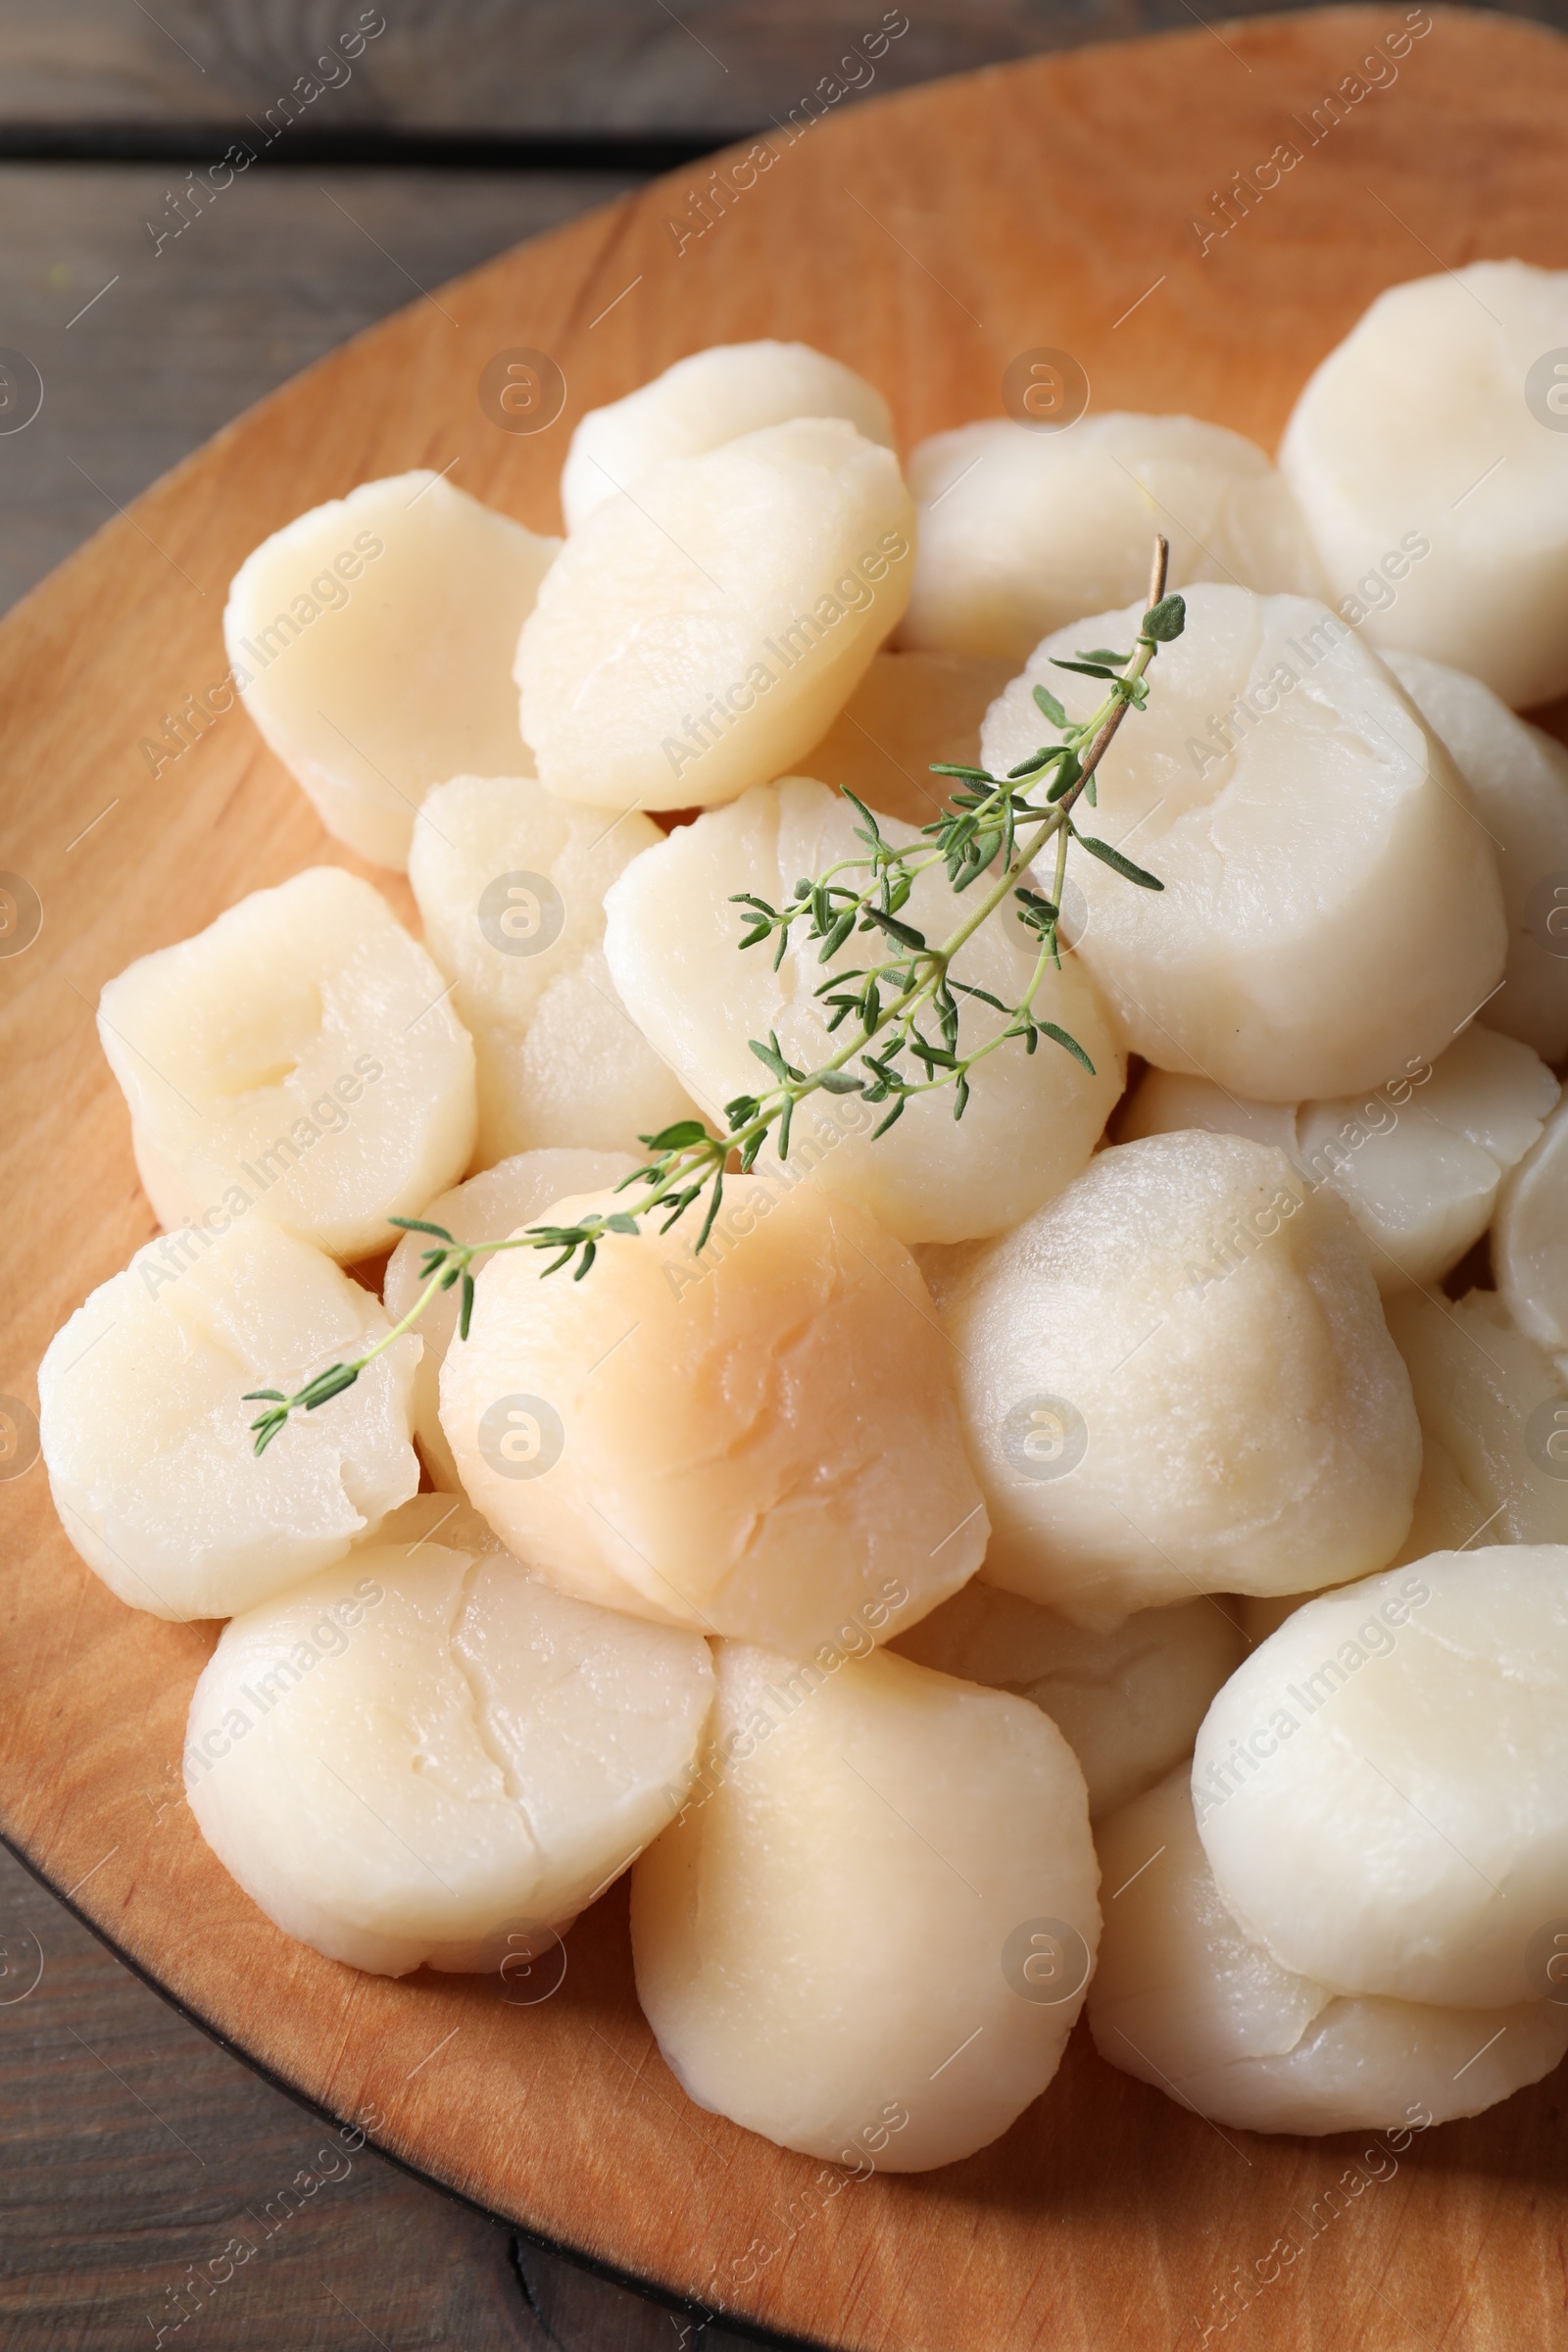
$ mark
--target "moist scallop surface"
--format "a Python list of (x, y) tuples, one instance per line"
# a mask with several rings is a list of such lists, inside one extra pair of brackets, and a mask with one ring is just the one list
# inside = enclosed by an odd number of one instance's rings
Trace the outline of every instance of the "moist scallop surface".
[(1169, 540), (1169, 588), (1223, 578), (1261, 592), (1322, 593), (1318, 563), (1285, 483), (1262, 451), (1238, 433), (1189, 416), (1113, 413), (1084, 416), (1065, 431), (1032, 429), (1016, 419), (989, 419), (934, 435), (912, 451), (907, 471), (918, 510), (919, 548), (909, 608), (900, 628), (901, 645), (1025, 662), (1043, 638), (1087, 614), (1114, 609), (1143, 594), (1155, 532)]
[(746, 434), (802, 417), (834, 417), (851, 423), (866, 440), (893, 447), (891, 411), (880, 392), (842, 363), (804, 344), (764, 340), (709, 347), (673, 364), (659, 376), (616, 401), (588, 412), (575, 428), (561, 480), (561, 498), (568, 531), (576, 532), (595, 509), (619, 492), (630, 492), (655, 466), (668, 458), (697, 456)]
[(1279, 458), (1337, 597), (1365, 583), (1362, 629), (1370, 644), (1423, 655), (1479, 678), (1514, 709), (1532, 708), (1568, 690), (1568, 467), (1563, 461), (1560, 354), (1568, 345), (1568, 271), (1538, 269), (1517, 260), (1481, 260), (1386, 289), (1307, 380), (1287, 426)]
[(943, 1322), (953, 1344), (964, 1430), (994, 1526), (984, 1579), (1099, 1627), (1200, 1592), (1291, 1592), (1368, 1574), (1392, 1558), (1409, 1527), (1422, 1451), (1408, 1375), (1386, 1328), (1363, 1237), (1330, 1189), (1310, 1190), (1282, 1151), (1242, 1138), (1184, 1131), (1106, 1149), (1058, 1198), (1001, 1240), (978, 1247), (944, 1284)]
[(406, 866), (420, 806), (431, 785), (462, 772), (527, 773), (530, 765), (507, 678), (517, 635), (562, 542), (535, 534), (426, 469), (368, 483), (297, 518), (255, 549), (233, 579), (223, 619), (226, 647), (248, 712), (268, 744), (309, 795), (327, 830), (363, 858), (400, 870)]
[(1537, 1938), (1568, 1913), (1568, 1546), (1519, 1544), (1439, 1554), (1306, 1603), (1252, 1654), (1217, 1697), (1199, 1735), (1192, 1771), (1199, 1829), (1222, 1902), (1278, 1963), (1333, 1990), (1472, 2009), (1506, 2008), (1531, 1997)]
[(54, 1337), (39, 1368), (41, 1445), (57, 1510), (75, 1549), (126, 1604), (174, 1621), (225, 1617), (258, 1604), (335, 1561), (416, 1491), (419, 1466), (409, 1439), (418, 1340), (394, 1340), (349, 1389), (290, 1427), (286, 1444), (255, 1456), (252, 1424), (260, 1407), (244, 1392), (284, 1382), (288, 1393), (321, 1370), (386, 1339), (391, 1324), (376, 1300), (317, 1249), (255, 1215), (218, 1237), (190, 1232), (143, 1247), (125, 1270), (98, 1288)]
[(987, 2145), (1051, 2082), (1080, 2008), (1099, 1937), (1098, 1879), (1082, 1775), (1060, 1732), (1028, 1701), (956, 1681), (882, 1651), (861, 1659), (824, 1650), (813, 1662), (726, 1642), (716, 1646), (718, 1695), (710, 1740), (693, 1794), (674, 1827), (641, 1857), (632, 1876), (632, 1938), (639, 1997), (666, 2062), (695, 2101), (801, 2152), (881, 2171), (927, 2171)]
[(144, 956), (103, 987), (98, 1017), (102, 1048), (129, 1105), (138, 1172), (161, 1223), (220, 1231), (223, 1219), (257, 1214), (349, 1262), (389, 1246), (391, 1216), (412, 1215), (464, 1173), (473, 1148), (477, 1123), (473, 1044), (448, 1004), (444, 977), (372, 885), (336, 867), (318, 865), (242, 900), (194, 937)]
[(393, 1977), (422, 1965), (455, 1971), (499, 1970), (523, 1939), (566, 1925), (674, 1815), (693, 1771), (714, 1686), (704, 1641), (585, 1605), (526, 1574), (514, 1558), (425, 1542), (362, 1547), (334, 1569), (229, 1622), (194, 1690), (183, 1765), (190, 1807), (205, 1839), (270, 1919), (329, 1957)]
[[(501, 1161), (426, 1204), (422, 1221), (442, 1227), (462, 1243), (500, 1240), (542, 1220), (553, 1203), (568, 1194), (614, 1186), (640, 1164), (627, 1153), (561, 1149), (523, 1152)], [(459, 1330), (460, 1292), (438, 1291), (420, 1314), (416, 1328), (422, 1350), (414, 1382), (414, 1429), (422, 1461), (437, 1487), (461, 1494), (462, 1483), (439, 1418), (440, 1369)], [(427, 1284), (422, 1267), (433, 1237), (417, 1230), (405, 1233), (389, 1257), (383, 1282), (383, 1298), (388, 1316), (395, 1322), (411, 1312)]]
[[(722, 1208), (700, 1257), (693, 1212), (662, 1236), (651, 1220), (635, 1235), (607, 1232), (585, 1281), (545, 1273), (535, 1250), (494, 1255), (478, 1275), (469, 1340), (448, 1351), (441, 1373), (441, 1421), (466, 1494), (521, 1558), (568, 1592), (662, 1622), (806, 1650), (880, 1604), (884, 1636), (918, 1619), (975, 1573), (985, 1549), (988, 1520), (960, 1434), (950, 1348), (913, 1260), (865, 1213), (811, 1185), (754, 1176), (726, 1178)], [(624, 1208), (624, 1196), (604, 1192), (553, 1204), (546, 1223)]]
[[(1373, 1088), (1445, 1050), (1503, 978), (1507, 934), (1495, 858), (1451, 760), (1382, 663), (1338, 616), (1306, 598), (1202, 583), (1186, 590), (1187, 626), (1152, 665), (1149, 708), (1122, 726), (1097, 772), (1099, 832), (1161, 882), (1160, 892), (1135, 887), (1093, 857), (1073, 861), (1086, 914), (1068, 926), (1131, 1047), (1157, 1066), (1209, 1077), (1244, 1099), (1285, 1102)], [(1086, 648), (1130, 649), (1143, 615), (1138, 606), (1087, 619), (1043, 641), (988, 716), (982, 737), (984, 764), (1002, 774), (1032, 755), (1044, 737), (1034, 687), (1046, 686), (1077, 720), (1099, 708), (1104, 683), (1053, 665)]]
[(630, 492), (606, 500), (569, 538), (518, 638), (514, 674), (521, 696), (521, 727), (543, 781), (560, 797), (619, 812), (715, 806), (791, 767), (831, 724), (906, 606), (912, 564), (914, 513), (894, 456), (842, 420), (804, 418), (748, 434), (700, 455), (665, 459)]
[(1431, 2124), (1479, 2113), (1549, 2072), (1568, 2049), (1568, 2004), (1539, 1997), (1498, 2009), (1447, 2008), (1381, 1995), (1343, 1996), (1282, 1967), (1239, 1927), (1220, 1899), (1197, 1831), (1188, 1772), (1179, 1770), (1098, 1828), (1096, 1841), (1106, 1890), (1105, 1927), (1087, 2011), (1096, 2048), (1108, 2063), (1168, 2093), (1215, 2123), (1255, 2131), (1318, 2134), (1350, 2130), (1388, 2130), (1395, 2119), (1421, 2110)]
[(625, 1011), (602, 956), (605, 892), (628, 863), (662, 838), (651, 819), (632, 809), (613, 817), (561, 801), (532, 779), (461, 775), (433, 789), (414, 840), (409, 869), (429, 955), (452, 987), (450, 1002), (474, 1043), (479, 1124), (475, 1155), (481, 1167), (517, 1152), (556, 1148), (632, 1152), (640, 1137), (691, 1114), (692, 1104)]

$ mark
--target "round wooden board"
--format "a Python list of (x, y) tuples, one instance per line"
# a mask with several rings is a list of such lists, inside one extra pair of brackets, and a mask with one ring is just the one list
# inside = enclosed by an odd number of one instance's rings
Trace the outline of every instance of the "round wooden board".
[[(37, 1359), (59, 1322), (155, 1230), (92, 1023), (99, 986), (135, 956), (194, 932), (241, 895), (339, 852), (237, 710), (153, 778), (139, 742), (225, 671), (219, 625), (228, 578), (252, 545), (298, 513), (368, 478), (426, 465), (538, 528), (559, 528), (555, 482), (574, 418), (703, 344), (766, 335), (808, 338), (885, 387), (906, 441), (1000, 408), (1005, 363), (1041, 345), (1071, 351), (1088, 371), (1097, 409), (1189, 410), (1273, 444), (1303, 377), (1382, 286), (1484, 255), (1568, 266), (1568, 44), (1514, 21), (1436, 11), (1386, 85), (1352, 99), (1347, 77), (1404, 14), (1348, 8), (1076, 52), (930, 87), (819, 122), (683, 251), (668, 223), (708, 175), (696, 168), (502, 258), (361, 337), (238, 420), (102, 532), (0, 626), (0, 864), (38, 892), (43, 930), (25, 953), (0, 960), (0, 1038), (6, 1073), (3, 1392), (34, 1404)], [(181, 1726), (213, 1629), (165, 1625), (122, 1608), (68, 1547), (38, 1465), (1, 1487), (0, 1806), (7, 1835), (121, 1951), (202, 2022), (336, 2119), (369, 2114), (377, 2143), (445, 2186), (624, 2274), (767, 2328), (864, 2352), (1068, 2352), (1207, 2341), (1237, 2275), (1251, 2279), (1248, 2342), (1296, 2347), (1568, 2343), (1560, 2082), (1392, 2151), (1386, 2139), (1268, 2140), (1219, 2130), (1100, 2064), (1081, 2030), (1057, 2083), (997, 2146), (938, 2175), (843, 2182), (688, 2104), (659, 2057), (634, 1996), (619, 1888), (573, 1931), (563, 1987), (536, 2007), (509, 2006), (497, 1981), (364, 1978), (283, 1938), (208, 1854), (179, 1796)], [(479, 407), (477, 379), (494, 353), (523, 345), (553, 354), (569, 387), (564, 416), (534, 436), (499, 431)], [(1286, 140), (1302, 160), (1202, 255), (1192, 219)], [(1311, 110), (1343, 85), (1343, 120), (1313, 140)]]

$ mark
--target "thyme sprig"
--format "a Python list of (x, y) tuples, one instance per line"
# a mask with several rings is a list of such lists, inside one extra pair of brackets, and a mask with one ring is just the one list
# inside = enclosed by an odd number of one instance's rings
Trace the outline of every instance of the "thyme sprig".
[[(1156, 539), (1147, 608), (1130, 652), (1095, 647), (1053, 665), (1105, 682), (1105, 697), (1090, 718), (1075, 723), (1046, 686), (1036, 685), (1033, 701), (1056, 735), (1002, 777), (978, 766), (937, 761), (930, 771), (953, 780), (944, 812), (907, 846), (888, 841), (875, 814), (851, 793), (861, 852), (799, 881), (782, 906), (741, 892), (742, 953), (774, 940), (777, 969), (799, 926), (824, 967), (857, 936), (868, 943), (865, 962), (829, 970), (814, 990), (841, 1044), (814, 1069), (789, 1062), (775, 1032), (749, 1044), (772, 1084), (729, 1101), (722, 1134), (689, 1119), (640, 1138), (650, 1158), (617, 1185), (628, 1205), (565, 1226), (536, 1226), (499, 1241), (461, 1244), (446, 1229), (417, 1218), (392, 1218), (392, 1225), (433, 1237), (420, 1261), (424, 1288), (400, 1322), (356, 1359), (328, 1367), (292, 1395), (270, 1389), (246, 1395), (269, 1408), (251, 1424), (259, 1456), (298, 1410), (313, 1410), (350, 1388), (363, 1370), (416, 1322), (433, 1296), (461, 1284), (460, 1337), (466, 1339), (473, 1305), (473, 1262), (491, 1251), (526, 1248), (553, 1253), (544, 1275), (571, 1265), (575, 1281), (588, 1275), (606, 1234), (637, 1234), (641, 1220), (661, 1211), (665, 1233), (707, 1196), (695, 1251), (705, 1248), (721, 1207), (726, 1171), (750, 1172), (770, 1135), (780, 1161), (787, 1160), (794, 1113), (811, 1095), (854, 1096), (887, 1108), (870, 1140), (884, 1136), (913, 1098), (952, 1088), (955, 1118), (961, 1118), (970, 1098), (970, 1073), (983, 1058), (1016, 1041), (1032, 1055), (1044, 1037), (1094, 1073), (1090, 1056), (1068, 1031), (1033, 1009), (1048, 968), (1060, 969), (1059, 927), (1069, 850), (1076, 846), (1139, 888), (1161, 891), (1159, 879), (1074, 821), (1079, 806), (1096, 807), (1095, 772), (1128, 710), (1147, 707), (1150, 663), (1186, 624), (1183, 599), (1165, 592), (1168, 542)], [(1010, 897), (1019, 922), (1039, 943), (1029, 981), (1014, 1004), (953, 975), (954, 959)], [(948, 937), (935, 946), (906, 915), (918, 876), (941, 865), (956, 895), (987, 883)], [(1004, 1017), (991, 1037), (971, 1046), (963, 1038), (963, 1000), (980, 1001)], [(1055, 852), (1049, 895), (1022, 879), (1052, 843)]]

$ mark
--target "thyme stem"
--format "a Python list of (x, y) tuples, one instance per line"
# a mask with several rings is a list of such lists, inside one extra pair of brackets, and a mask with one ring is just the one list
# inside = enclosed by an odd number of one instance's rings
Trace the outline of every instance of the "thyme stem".
[[(1037, 685), (1034, 700), (1060, 736), (1002, 778), (983, 769), (934, 763), (933, 772), (955, 779), (948, 809), (921, 836), (930, 846), (901, 848), (885, 840), (875, 815), (852, 795), (867, 856), (840, 859), (815, 878), (802, 880), (784, 908), (743, 893), (744, 951), (777, 935), (776, 968), (799, 922), (821, 944), (818, 960), (826, 966), (855, 932), (881, 936), (891, 953), (854, 972), (833, 969), (815, 992), (831, 1011), (829, 1032), (849, 1021), (848, 1039), (808, 1072), (787, 1062), (775, 1034), (751, 1048), (776, 1083), (727, 1103), (723, 1135), (690, 1119), (641, 1139), (652, 1157), (615, 1188), (641, 1192), (624, 1209), (595, 1214), (572, 1227), (537, 1226), (501, 1240), (466, 1244), (420, 1218), (392, 1218), (392, 1225), (433, 1237), (420, 1264), (425, 1286), (405, 1316), (358, 1358), (329, 1367), (290, 1396), (271, 1389), (246, 1395), (269, 1408), (251, 1424), (259, 1456), (298, 1410), (314, 1410), (352, 1385), (360, 1373), (416, 1322), (435, 1293), (462, 1284), (461, 1337), (466, 1339), (473, 1301), (473, 1262), (494, 1251), (523, 1248), (556, 1252), (546, 1276), (572, 1262), (574, 1281), (587, 1275), (608, 1233), (637, 1234), (640, 1220), (664, 1207), (666, 1233), (707, 1191), (710, 1198), (696, 1247), (705, 1247), (717, 1214), (732, 1153), (748, 1173), (775, 1127), (779, 1158), (786, 1159), (793, 1112), (814, 1093), (857, 1094), (869, 1102), (892, 1102), (871, 1140), (888, 1131), (910, 1099), (952, 1087), (956, 1118), (968, 1103), (968, 1072), (1000, 1047), (1020, 1038), (1031, 1054), (1043, 1035), (1093, 1069), (1081, 1046), (1056, 1024), (1034, 1016), (1034, 1003), (1049, 967), (1060, 968), (1058, 929), (1069, 849), (1074, 842), (1136, 885), (1157, 891), (1163, 885), (1109, 845), (1078, 832), (1072, 815), (1083, 801), (1095, 806), (1095, 773), (1128, 711), (1147, 703), (1146, 674), (1161, 644), (1180, 635), (1186, 616), (1181, 597), (1165, 595), (1168, 543), (1158, 536), (1153, 550), (1147, 610), (1132, 653), (1120, 656), (1102, 648), (1055, 665), (1106, 680), (1106, 697), (1087, 722), (1070, 722), (1056, 699)], [(1041, 942), (1028, 985), (1013, 1006), (952, 976), (953, 961), (1011, 895), (1021, 903), (1018, 918)], [(944, 864), (954, 890), (964, 892), (1000, 862), (1000, 871), (948, 937), (936, 948), (900, 916), (920, 874)], [(959, 1052), (960, 997), (980, 999), (1006, 1016), (1004, 1027), (971, 1051)], [(1056, 844), (1051, 899), (1020, 886), (1020, 879), (1054, 838)], [(942, 1043), (924, 1035), (919, 1016), (934, 1013)], [(896, 1065), (905, 1053), (924, 1068), (918, 1079)], [(1045, 807), (1028, 797), (1049, 776)], [(867, 878), (854, 889), (838, 879), (851, 872)]]

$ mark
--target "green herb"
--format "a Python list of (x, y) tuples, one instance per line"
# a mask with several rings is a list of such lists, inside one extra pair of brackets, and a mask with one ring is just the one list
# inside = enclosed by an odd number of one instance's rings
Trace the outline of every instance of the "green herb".
[[(807, 1071), (788, 1062), (775, 1032), (750, 1048), (772, 1084), (728, 1102), (721, 1135), (691, 1119), (641, 1138), (650, 1158), (617, 1186), (628, 1205), (565, 1227), (537, 1226), (500, 1241), (461, 1245), (445, 1229), (418, 1219), (393, 1218), (391, 1224), (433, 1237), (420, 1264), (425, 1288), (400, 1322), (359, 1358), (329, 1367), (291, 1396), (272, 1389), (247, 1395), (270, 1407), (251, 1424), (260, 1455), (297, 1409), (313, 1410), (351, 1386), (362, 1370), (416, 1322), (435, 1293), (462, 1285), (461, 1337), (467, 1337), (473, 1298), (472, 1262), (493, 1250), (524, 1248), (553, 1252), (546, 1276), (571, 1264), (575, 1281), (587, 1275), (607, 1233), (635, 1234), (658, 1211), (665, 1233), (708, 1195), (695, 1249), (701, 1252), (718, 1215), (731, 1155), (747, 1173), (775, 1130), (778, 1157), (787, 1160), (793, 1113), (811, 1094), (855, 1095), (885, 1109), (871, 1140), (887, 1133), (913, 1098), (951, 1088), (956, 1119), (966, 1109), (974, 1066), (1011, 1041), (1032, 1054), (1044, 1038), (1094, 1071), (1080, 1043), (1032, 1009), (1048, 967), (1061, 968), (1058, 932), (1069, 850), (1074, 844), (1133, 885), (1158, 892), (1158, 878), (1073, 822), (1079, 801), (1095, 806), (1095, 772), (1127, 711), (1147, 707), (1149, 664), (1186, 625), (1183, 599), (1164, 592), (1168, 547), (1156, 539), (1148, 608), (1130, 654), (1095, 648), (1054, 666), (1105, 680), (1107, 695), (1088, 721), (1070, 722), (1059, 700), (1037, 684), (1034, 703), (1057, 736), (1000, 778), (977, 766), (932, 763), (953, 785), (944, 813), (906, 848), (887, 841), (873, 812), (850, 793), (862, 853), (800, 880), (782, 907), (750, 893), (738, 894), (743, 952), (774, 940), (777, 969), (799, 925), (825, 966), (857, 933), (872, 951), (863, 964), (830, 971), (814, 991), (844, 1041), (821, 1065)], [(952, 975), (957, 953), (1010, 898), (1018, 920), (1039, 942), (1034, 967), (1020, 1000), (1011, 1004)], [(918, 875), (940, 864), (956, 894), (987, 884), (952, 934), (935, 946), (904, 914)], [(964, 999), (979, 1000), (1005, 1017), (996, 1035), (969, 1050), (962, 1040)], [(1055, 861), (1049, 898), (1019, 879), (1053, 840)]]

